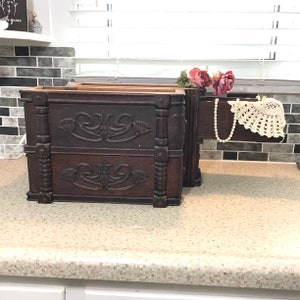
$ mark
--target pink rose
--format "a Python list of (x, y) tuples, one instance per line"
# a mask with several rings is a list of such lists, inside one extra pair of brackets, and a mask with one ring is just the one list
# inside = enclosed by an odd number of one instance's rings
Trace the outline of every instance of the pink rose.
[(205, 70), (201, 70), (198, 68), (194, 68), (190, 70), (189, 74), (189, 78), (190, 80), (195, 86), (200, 87), (207, 87), (211, 85), (212, 83), (211, 79), (207, 71)]
[(232, 71), (228, 71), (225, 73), (223, 73), (219, 71), (219, 73), (214, 75), (213, 78), (213, 83), (214, 95), (219, 96), (228, 93), (233, 87), (235, 81), (235, 77)]

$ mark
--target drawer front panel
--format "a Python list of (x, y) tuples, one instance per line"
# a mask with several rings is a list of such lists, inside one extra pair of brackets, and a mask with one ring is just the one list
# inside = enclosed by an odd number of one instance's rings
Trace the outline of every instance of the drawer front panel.
[(153, 177), (154, 171), (154, 162), (152, 157), (108, 156), (97, 156), (93, 155), (89, 156), (76, 155), (56, 154), (52, 156), (53, 193), (64, 194), (88, 195), (97, 196), (152, 196), (154, 185)]
[(156, 127), (155, 108), (150, 106), (146, 107), (139, 106), (117, 105), (94, 105), (49, 104), (49, 122), (50, 128), (51, 144), (57, 146), (81, 147), (102, 148), (117, 148), (124, 147), (137, 149), (140, 148), (153, 148), (155, 139)]
[[(78, 108), (77, 106), (64, 104), (50, 104), (48, 118), (51, 140), (51, 144), (55, 146), (81, 147), (100, 148), (121, 148), (123, 147), (137, 149), (153, 149), (155, 141), (156, 127), (156, 121), (155, 108), (150, 106), (146, 107), (136, 107), (122, 106), (116, 111), (116, 106), (109, 107), (97, 105), (86, 105)], [(185, 127), (184, 108), (180, 106), (170, 107), (168, 119), (168, 134), (169, 148), (178, 150), (182, 149)], [(39, 133), (39, 125), (34, 105), (31, 103), (25, 103), (25, 109), (27, 136), (27, 144), (34, 146), (37, 142), (37, 137)]]
[[(80, 202), (80, 196), (84, 198), (93, 197), (99, 197), (100, 202), (102, 197), (132, 197), (143, 198), (148, 197), (152, 198), (154, 194), (155, 184), (155, 164), (153, 156), (101, 155), (59, 154), (55, 153), (51, 155), (51, 165), (49, 171), (51, 174), (51, 192), (54, 195), (76, 196)], [(182, 173), (182, 156), (177, 157), (169, 157), (167, 168), (166, 190), (168, 198), (181, 198), (183, 174)], [(43, 186), (39, 160), (34, 153), (27, 153), (30, 190), (31, 194), (39, 194)], [(161, 178), (162, 182), (165, 179)]]

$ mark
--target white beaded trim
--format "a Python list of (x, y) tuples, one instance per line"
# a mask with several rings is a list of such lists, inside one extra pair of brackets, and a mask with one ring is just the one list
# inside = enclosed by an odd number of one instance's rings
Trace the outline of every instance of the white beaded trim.
[[(235, 130), (237, 121), (236, 114), (234, 113), (232, 128), (231, 128), (229, 136), (225, 139), (221, 139), (219, 136), (218, 129), (218, 108), (219, 98), (216, 98), (214, 102), (214, 130), (215, 136), (218, 142), (224, 143), (229, 141), (231, 140)], [(239, 101), (238, 97), (236, 100), (237, 101)]]

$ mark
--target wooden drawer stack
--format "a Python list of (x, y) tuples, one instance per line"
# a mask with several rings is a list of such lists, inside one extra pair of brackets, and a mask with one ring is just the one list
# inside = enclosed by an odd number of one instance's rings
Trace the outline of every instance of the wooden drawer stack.
[(163, 207), (180, 204), (183, 178), (183, 148), (185, 133), (185, 111), (183, 90), (166, 86), (130, 87), (122, 86), (90, 87), (74, 86), (41, 88), (39, 87), (21, 91), (21, 96), (24, 103), (27, 137), (27, 145), (25, 146), (28, 162), (29, 187), (28, 200), (35, 200), (41, 203), (50, 203), (54, 201), (73, 201), (151, 204), (156, 207)]

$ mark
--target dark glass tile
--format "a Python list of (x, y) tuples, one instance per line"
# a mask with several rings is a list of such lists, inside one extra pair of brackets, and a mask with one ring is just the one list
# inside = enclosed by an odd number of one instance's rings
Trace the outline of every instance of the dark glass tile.
[(15, 47), (15, 55), (18, 56), (29, 56), (29, 47)]
[(18, 128), (16, 127), (0, 127), (0, 134), (13, 135), (18, 135)]
[(292, 113), (300, 113), (300, 104), (292, 104)]
[(229, 93), (228, 92), (227, 97), (233, 97), (248, 98), (256, 98), (257, 94), (249, 93)]
[(9, 108), (6, 108), (0, 107), (0, 115), (3, 116), (9, 116)]
[(226, 152), (226, 150), (223, 154), (223, 159), (226, 160), (237, 160), (237, 152)]
[(294, 153), (300, 153), (300, 144), (296, 144), (294, 149)]
[(0, 118), (0, 125), (2, 125), (2, 118)]
[(289, 125), (288, 130), (289, 133), (300, 133), (300, 125)]
[(27, 86), (31, 87), (32, 86), (36, 86), (37, 84), (37, 79), (31, 78), (14, 78), (10, 77), (12, 78), (0, 78), (0, 86)]

